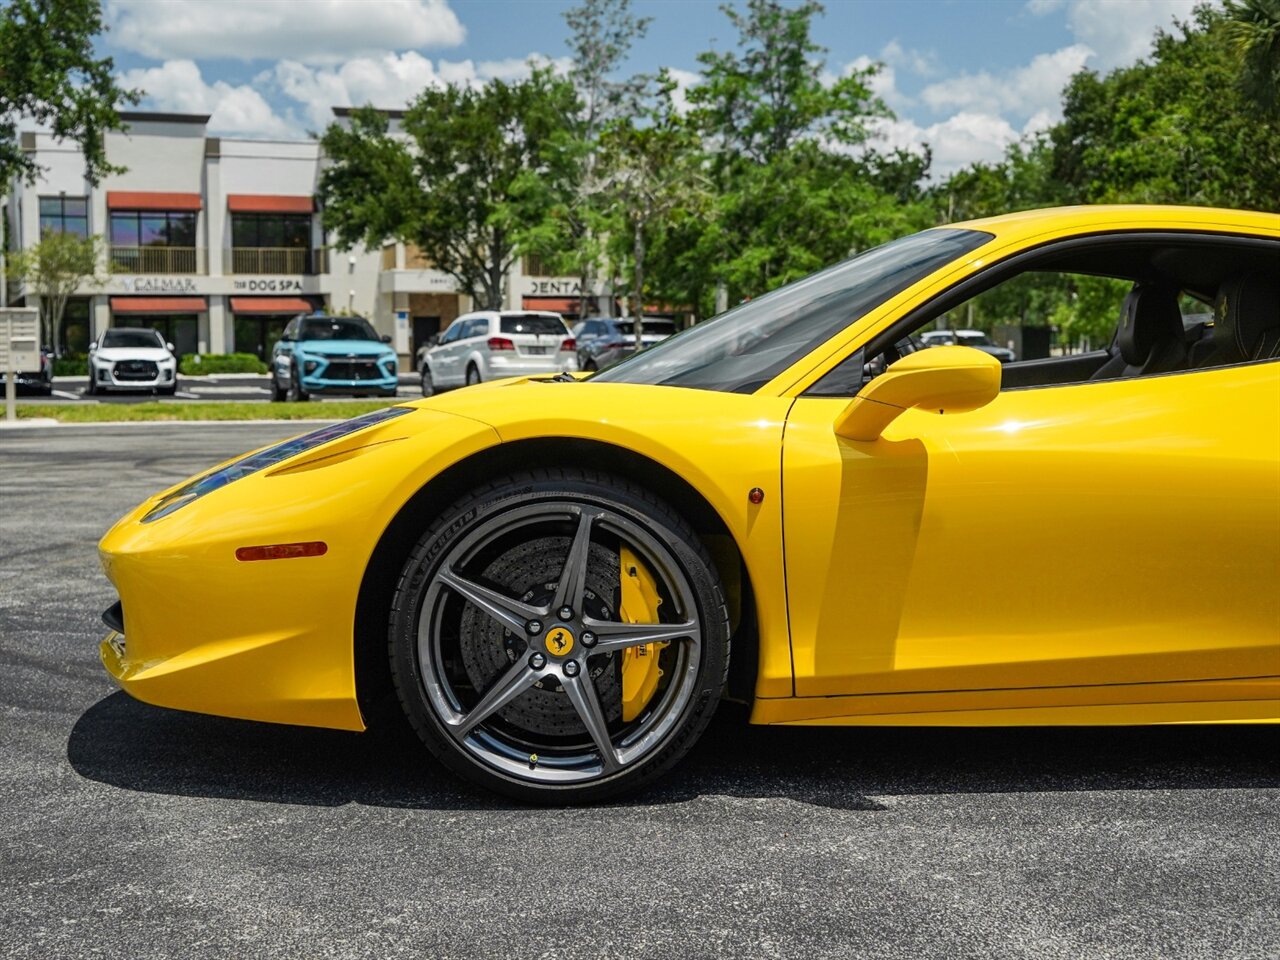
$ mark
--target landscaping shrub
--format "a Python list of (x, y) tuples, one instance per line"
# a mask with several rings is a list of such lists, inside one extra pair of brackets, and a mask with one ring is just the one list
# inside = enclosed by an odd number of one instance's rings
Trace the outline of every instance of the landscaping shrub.
[(231, 373), (247, 373), (264, 374), (268, 372), (268, 367), (254, 355), (245, 353), (222, 354), (185, 355), (180, 358), (179, 371), (182, 375), (191, 376)]
[(88, 359), (87, 354), (77, 353), (69, 353), (53, 359), (53, 376), (88, 376)]

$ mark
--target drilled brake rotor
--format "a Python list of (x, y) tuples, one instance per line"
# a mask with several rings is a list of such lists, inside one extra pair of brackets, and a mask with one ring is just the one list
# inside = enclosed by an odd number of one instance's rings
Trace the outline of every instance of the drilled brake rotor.
[[(514, 546), (492, 561), (482, 572), (483, 578), (509, 595), (536, 606), (550, 604), (571, 542), (568, 537), (543, 537)], [(527, 650), (525, 637), (517, 637), (467, 603), (459, 622), (459, 645), (463, 666), (470, 682), (475, 690), (484, 690)], [(583, 735), (585, 728), (573, 705), (555, 680), (548, 679), (511, 702), (497, 716), (527, 733), (559, 737)], [(619, 582), (619, 559), (617, 553), (593, 542), (590, 547), (584, 602), (586, 615), (599, 620), (615, 620)], [(619, 672), (612, 654), (592, 658), (591, 669), (605, 717), (611, 724), (619, 719), (622, 709)], [(533, 640), (536, 649), (541, 649), (540, 640)]]

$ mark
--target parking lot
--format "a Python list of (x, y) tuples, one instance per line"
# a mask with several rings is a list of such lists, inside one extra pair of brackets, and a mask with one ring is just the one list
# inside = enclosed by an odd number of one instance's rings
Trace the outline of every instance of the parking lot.
[[(86, 377), (58, 377), (54, 379), (52, 396), (22, 396), (18, 402), (37, 403), (60, 402), (132, 403), (162, 400), (270, 401), (270, 377), (247, 374), (202, 377), (179, 377), (178, 390), (174, 397), (159, 397), (148, 391), (114, 392), (89, 396), (86, 392), (88, 382)], [(398, 395), (404, 398), (421, 397), (420, 382), (416, 373), (401, 374)]]
[(0, 846), (0, 955), (11, 957), (949, 957), (1275, 957), (1280, 951), (1280, 728), (1219, 726), (1088, 730), (881, 730), (749, 727), (741, 708), (725, 706), (694, 753), (657, 787), (628, 803), (578, 810), (524, 809), (459, 784), (398, 727), (358, 735), (230, 721), (147, 707), (117, 691), (98, 662), (99, 614), (115, 597), (98, 569), (95, 542), (113, 521), (146, 494), (234, 454), (299, 431), (277, 423), (200, 426), (151, 423), (131, 426), (67, 426), (0, 433), (0, 803), (5, 828)]

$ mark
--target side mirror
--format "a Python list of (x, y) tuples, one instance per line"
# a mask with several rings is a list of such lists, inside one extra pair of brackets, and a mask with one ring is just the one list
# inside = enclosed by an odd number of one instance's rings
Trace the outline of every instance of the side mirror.
[(390, 334), (385, 334), (380, 337), (382, 343), (386, 344), (390, 344), (392, 342), (392, 338)]
[(834, 430), (837, 435), (851, 440), (870, 441), (877, 439), (890, 423), (909, 408), (919, 408), (944, 414), (965, 412), (983, 407), (998, 395), (1001, 381), (1001, 364), (995, 357), (974, 348), (959, 346), (940, 346), (910, 354), (890, 365), (884, 373), (872, 381), (847, 405), (835, 422)]
[(174, 353), (175, 349), (174, 344), (170, 342), (166, 342), (165, 346), (170, 353)]
[(90, 343), (88, 348), (89, 352), (94, 352), (97, 348), (97, 343), (98, 342), (94, 341)]
[(433, 347), (437, 345), (439, 341), (439, 336), (435, 334), (427, 336), (425, 343), (426, 347)]

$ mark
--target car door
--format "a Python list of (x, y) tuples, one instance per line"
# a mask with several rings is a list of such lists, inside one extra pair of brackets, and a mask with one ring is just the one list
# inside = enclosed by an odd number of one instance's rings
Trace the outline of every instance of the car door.
[[(1022, 705), (1060, 702), (1063, 687), (1089, 687), (1090, 703), (1129, 702), (1132, 686), (1280, 675), (1280, 362), (1275, 361), (1138, 378), (1005, 390), (984, 408), (953, 416), (908, 409), (874, 441), (846, 440), (832, 432), (846, 398), (799, 397), (789, 414), (784, 441), (784, 540), (796, 693), (801, 696), (963, 691), (1019, 690)], [(1220, 685), (1202, 696), (1222, 699)]]
[(455, 386), (458, 382), (457, 346), (460, 334), (468, 321), (461, 318), (454, 321), (441, 337), (437, 345), (428, 354), (432, 376), (437, 386)]

